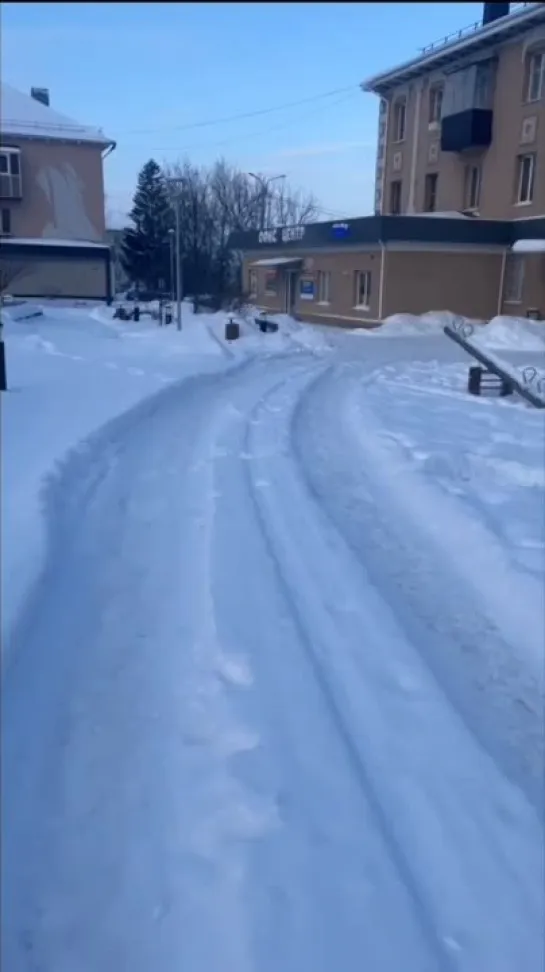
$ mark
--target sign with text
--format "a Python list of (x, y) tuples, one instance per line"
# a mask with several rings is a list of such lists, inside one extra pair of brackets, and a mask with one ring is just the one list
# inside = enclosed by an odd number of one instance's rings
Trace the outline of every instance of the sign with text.
[(305, 226), (295, 226), (293, 227), (286, 227), (274, 229), (268, 229), (259, 231), (258, 236), (258, 244), (269, 245), (298, 241), (304, 239), (305, 233)]

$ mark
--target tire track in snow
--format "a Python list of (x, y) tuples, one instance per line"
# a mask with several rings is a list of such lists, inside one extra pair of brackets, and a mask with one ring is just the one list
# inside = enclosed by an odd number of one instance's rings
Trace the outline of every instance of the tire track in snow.
[[(292, 518), (291, 528), (280, 510), (290, 505), (289, 474), (279, 479), (275, 502), (274, 482), (266, 492), (256, 488), (255, 478), (261, 474), (258, 461), (255, 477), (248, 462), (248, 482), (254, 506), (301, 640), (338, 733), (350, 758), (366, 803), (371, 806), (397, 869), (409, 892), (423, 931), (442, 969), (461, 968), (479, 972), (487, 961), (497, 970), (512, 970), (512, 961), (521, 962), (535, 954), (536, 937), (533, 933), (525, 944), (520, 929), (525, 919), (533, 930), (540, 909), (535, 894), (536, 869), (532, 839), (537, 822), (528, 805), (512, 792), (467, 732), (446, 699), (440, 686), (423, 669), (422, 677), (427, 678), (429, 699), (444, 723), (443, 732), (454, 733), (451, 741), (456, 748), (461, 745), (459, 773), (440, 771), (437, 784), (431, 782), (431, 792), (424, 797), (438, 800), (437, 807), (426, 807), (417, 786), (434, 779), (427, 774), (408, 790), (410, 804), (406, 809), (391, 802), (396, 789), (377, 770), (380, 764), (362, 724), (362, 750), (355, 741), (354, 722), (348, 719), (342, 683), (338, 683), (338, 674), (323, 662), (329, 648), (348, 648), (350, 639), (334, 619), (331, 626), (331, 613), (317, 608), (320, 601), (326, 602), (328, 590), (335, 590), (335, 569), (326, 566), (331, 553), (330, 544), (320, 541), (321, 553), (305, 540), (305, 516)], [(504, 912), (503, 944), (494, 940), (495, 923), (502, 920), (488, 905), (484, 918), (482, 935), (474, 929), (474, 921), (465, 913), (467, 892), (482, 885), (483, 901), (508, 881), (513, 881), (512, 907)], [(411, 851), (411, 844), (423, 836), (418, 804), (429, 819), (429, 834), (433, 834), (436, 813), (446, 812), (445, 824), (450, 830), (450, 841), (438, 854), (444, 839), (436, 835), (434, 844)], [(495, 785), (490, 799), (484, 781), (480, 795), (484, 802), (473, 807), (464, 778), (471, 766), (480, 783), (480, 776)], [(251, 457), (253, 439), (258, 437), (255, 415), (272, 411), (261, 401), (248, 416), (245, 451)], [(363, 577), (360, 566), (333, 524), (334, 533), (346, 555), (343, 576)], [(358, 582), (349, 584), (357, 604), (359, 590), (372, 617), (377, 608), (376, 600)], [(292, 496), (302, 513), (315, 505), (309, 492), (305, 501), (299, 485)], [(517, 814), (521, 817), (504, 853), (503, 841), (509, 830), (506, 821), (516, 820)], [(437, 870), (446, 882), (441, 891), (430, 850), (436, 846)], [(441, 767), (441, 745), (430, 740), (427, 747), (432, 755), (436, 749)], [(300, 596), (307, 580), (318, 585), (307, 597)], [(384, 672), (376, 671), (383, 683), (386, 672), (388, 645), (386, 635)], [(372, 705), (368, 687), (361, 700), (362, 707)], [(382, 610), (378, 610), (375, 633), (380, 639)], [(408, 704), (403, 692), (399, 694), (400, 716)], [(457, 939), (461, 939), (463, 951), (468, 950), (464, 960), (457, 951)], [(403, 652), (410, 659), (414, 650), (406, 641)], [(284, 385), (266, 394), (267, 403)], [(396, 705), (392, 709), (392, 726), (396, 726)], [(417, 653), (414, 658), (417, 668), (423, 664)], [(367, 630), (361, 615), (361, 636)], [(389, 792), (390, 811), (383, 801)], [(464, 785), (460, 793), (449, 788)], [(500, 812), (502, 823), (491, 815)], [(467, 757), (471, 757), (467, 770), (463, 767)], [(455, 863), (460, 852), (462, 856), (459, 867)], [(415, 737), (417, 750), (423, 742)], [(391, 814), (395, 805), (395, 827)], [(384, 690), (384, 684), (377, 684), (376, 689)], [(412, 723), (406, 737), (411, 738)], [(297, 602), (292, 591), (298, 590)], [(373, 677), (373, 664), (368, 674)]]
[[(249, 493), (252, 498), (255, 514), (275, 567), (276, 574), (300, 637), (301, 643), (314, 676), (319, 686), (332, 722), (348, 756), (365, 803), (370, 807), (397, 871), (412, 900), (417, 918), (424, 936), (439, 963), (438, 968), (455, 971), (457, 963), (442, 941), (431, 918), (428, 906), (402, 847), (397, 840), (391, 827), (388, 815), (384, 810), (358, 747), (348, 727), (340, 705), (324, 667), (320, 662), (299, 605), (294, 598), (286, 565), (282, 563), (265, 513), (262, 492), (252, 474), (252, 462), (246, 463)], [(267, 402), (282, 389), (294, 382), (291, 378), (281, 380), (267, 391), (263, 397), (248, 414), (245, 441), (245, 450), (248, 456), (252, 456), (252, 446), (256, 427), (255, 422), (267, 409)], [(316, 380), (315, 368), (308, 374), (308, 381)]]

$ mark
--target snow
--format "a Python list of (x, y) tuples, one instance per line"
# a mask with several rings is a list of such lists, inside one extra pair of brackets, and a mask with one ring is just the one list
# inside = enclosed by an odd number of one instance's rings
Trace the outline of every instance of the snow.
[(360, 335), (309, 327), (277, 314), (278, 333), (261, 335), (247, 314), (238, 343), (224, 344), (225, 315), (192, 315), (184, 305), (184, 330), (112, 321), (111, 309), (46, 306), (42, 317), (15, 321), (10, 306), (6, 328), (10, 390), (3, 398), (3, 603), (11, 617), (3, 683), (2, 786), (2, 962), (11, 972), (63, 970), (235, 972), (357, 972), (366, 961), (374, 972), (503, 972), (539, 968), (543, 941), (543, 661), (545, 526), (542, 515), (544, 427), (541, 413), (511, 401), (472, 399), (465, 390), (468, 357), (436, 328), (421, 336), (362, 341)]
[(26, 245), (31, 246), (62, 247), (78, 247), (91, 248), (103, 250), (109, 249), (109, 244), (98, 243), (86, 240), (38, 238), (19, 238), (10, 236), (7, 240), (10, 245), (13, 244), (20, 246)]
[(521, 318), (502, 316), (496, 316), (482, 328), (476, 328), (471, 339), (484, 349), (497, 350), (504, 349), (516, 351), (528, 351), (545, 352), (545, 321), (537, 321)]
[(515, 253), (522, 253), (526, 254), (531, 253), (545, 253), (545, 240), (535, 239), (520, 239), (515, 242), (512, 247), (512, 251)]
[(441, 335), (445, 326), (464, 328), (464, 335), (484, 349), (538, 352), (545, 352), (545, 322), (507, 316), (497, 316), (486, 322), (474, 319), (461, 317), (449, 311), (432, 311), (421, 315), (399, 313), (385, 318), (381, 326), (375, 329), (367, 330), (362, 329), (358, 333), (360, 337), (369, 338), (429, 337)]
[(28, 95), (1, 81), (0, 86), (0, 127), (3, 135), (96, 142), (106, 145), (111, 143), (100, 129), (81, 125), (64, 115), (47, 106)]

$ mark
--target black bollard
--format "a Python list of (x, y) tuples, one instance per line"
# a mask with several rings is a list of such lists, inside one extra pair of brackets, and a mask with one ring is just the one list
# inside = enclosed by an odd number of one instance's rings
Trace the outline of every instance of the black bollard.
[(7, 391), (7, 380), (6, 367), (5, 348), (5, 344), (2, 338), (0, 341), (0, 391)]

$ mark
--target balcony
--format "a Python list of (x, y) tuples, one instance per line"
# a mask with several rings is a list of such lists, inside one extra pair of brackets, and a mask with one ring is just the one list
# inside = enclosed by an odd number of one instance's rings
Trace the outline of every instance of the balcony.
[(441, 124), (441, 151), (459, 153), (469, 149), (482, 148), (488, 148), (492, 142), (493, 122), (493, 112), (489, 109), (470, 108), (443, 118)]
[(16, 174), (0, 173), (0, 199), (22, 199), (22, 183), (21, 174)]
[(441, 151), (459, 153), (467, 150), (488, 148), (492, 142), (493, 132), (493, 108), (495, 88), (496, 64), (495, 59), (488, 59), (451, 73), (446, 79), (441, 116)]

